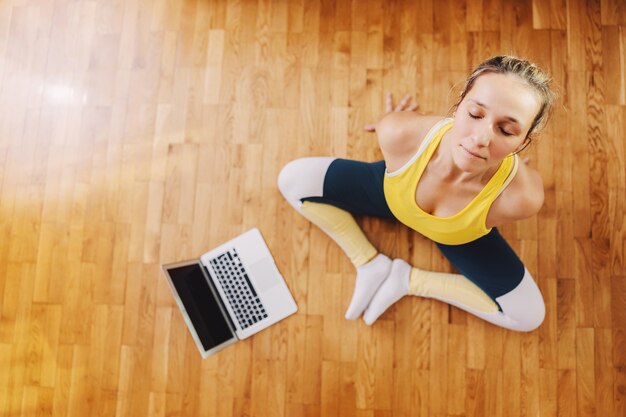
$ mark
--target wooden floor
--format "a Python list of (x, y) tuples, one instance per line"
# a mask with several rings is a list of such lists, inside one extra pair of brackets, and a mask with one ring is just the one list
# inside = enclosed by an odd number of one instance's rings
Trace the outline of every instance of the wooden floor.
[[(8, 416), (472, 416), (626, 416), (626, 2), (565, 0), (352, 1), (188, 0), (2, 0), (0, 4), (0, 416)], [(381, 158), (374, 136), (361, 128), (382, 114), (384, 92), (412, 93), (424, 113), (445, 114), (454, 99), (453, 91), (473, 65), (496, 53), (515, 53), (540, 63), (552, 73), (560, 97), (551, 127), (528, 153), (546, 185), (546, 203), (538, 217), (501, 229), (538, 281), (548, 306), (545, 324), (528, 335), (500, 329), (439, 302), (405, 297), (372, 327), (342, 319), (353, 287), (354, 271), (348, 260), (327, 237), (294, 212), (279, 194), (275, 181), (282, 165), (298, 156), (331, 155), (371, 161)], [(300, 307), (297, 315), (206, 360), (201, 359), (159, 269), (159, 264), (192, 258), (255, 225), (261, 229)], [(379, 250), (423, 268), (447, 272), (451, 269), (431, 243), (397, 224), (371, 219), (358, 219)]]

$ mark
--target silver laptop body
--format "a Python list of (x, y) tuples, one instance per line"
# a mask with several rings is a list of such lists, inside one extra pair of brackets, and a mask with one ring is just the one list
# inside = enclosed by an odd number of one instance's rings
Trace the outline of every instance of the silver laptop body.
[(297, 306), (283, 278), (277, 268), (270, 252), (258, 229), (254, 228), (206, 253), (196, 260), (163, 265), (162, 269), (194, 340), (203, 357), (207, 357), (237, 341), (248, 337), (296, 312)]

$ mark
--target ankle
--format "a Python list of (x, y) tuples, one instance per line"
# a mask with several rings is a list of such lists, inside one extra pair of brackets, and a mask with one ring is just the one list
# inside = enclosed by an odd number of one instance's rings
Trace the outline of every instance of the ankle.
[(362, 270), (366, 270), (370, 268), (374, 268), (384, 263), (388, 263), (390, 260), (387, 256), (381, 253), (377, 253), (376, 255), (371, 258), (366, 262), (356, 267), (357, 271)]

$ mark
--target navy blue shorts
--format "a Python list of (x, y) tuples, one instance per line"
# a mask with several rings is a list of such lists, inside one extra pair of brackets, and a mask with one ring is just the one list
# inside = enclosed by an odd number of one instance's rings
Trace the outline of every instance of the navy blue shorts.
[[(514, 289), (521, 281), (524, 275), (524, 265), (495, 227), (488, 234), (474, 241), (459, 245), (451, 245), (437, 244), (442, 253), (458, 271), (473, 282), (494, 300)], [(323, 196), (307, 198), (302, 200), (333, 205), (354, 214), (372, 216), (388, 219), (395, 219), (385, 199), (383, 185), (386, 165), (384, 161), (369, 163), (343, 159), (336, 159), (330, 165), (324, 178)]]

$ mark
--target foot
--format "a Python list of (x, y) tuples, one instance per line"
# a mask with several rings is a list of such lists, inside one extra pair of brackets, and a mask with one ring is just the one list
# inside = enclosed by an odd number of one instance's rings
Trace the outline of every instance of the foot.
[(395, 303), (409, 292), (409, 282), (411, 270), (411, 265), (400, 259), (395, 259), (392, 263), (390, 272), (386, 279), (372, 298), (365, 312), (363, 317), (366, 324), (370, 325), (374, 323), (391, 305)]
[(382, 254), (379, 254), (367, 263), (358, 267), (355, 287), (351, 302), (345, 316), (349, 320), (354, 320), (361, 316), (363, 312), (368, 305), (372, 297), (385, 279), (390, 271), (392, 262), (388, 257)]

